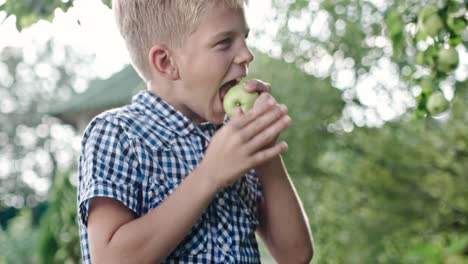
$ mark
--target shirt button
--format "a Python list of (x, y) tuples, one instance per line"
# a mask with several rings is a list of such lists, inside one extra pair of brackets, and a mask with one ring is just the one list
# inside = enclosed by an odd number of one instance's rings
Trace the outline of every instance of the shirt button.
[(219, 202), (220, 205), (223, 206), (225, 205), (225, 203), (224, 199), (220, 199)]
[(225, 244), (224, 244), (222, 248), (223, 252), (227, 253), (228, 251), (229, 253), (230, 249), (229, 245)]

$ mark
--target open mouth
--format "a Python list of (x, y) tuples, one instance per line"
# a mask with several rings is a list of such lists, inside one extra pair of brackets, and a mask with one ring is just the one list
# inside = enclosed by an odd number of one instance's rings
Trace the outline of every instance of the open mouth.
[(227, 82), (221, 86), (220, 91), (220, 98), (222, 102), (223, 100), (225, 95), (229, 90), (231, 88), (240, 83), (240, 79), (242, 78), (238, 78)]

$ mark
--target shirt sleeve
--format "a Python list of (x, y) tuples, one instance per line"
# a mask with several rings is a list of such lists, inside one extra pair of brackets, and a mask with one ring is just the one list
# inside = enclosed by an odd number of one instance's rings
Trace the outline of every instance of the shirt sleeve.
[(79, 164), (78, 209), (79, 217), (83, 224), (87, 227), (88, 216), (89, 200), (94, 197), (104, 197), (113, 198), (119, 201), (138, 215), (140, 211), (141, 183), (141, 174), (138, 170), (138, 161), (135, 155), (135, 151), (132, 147), (132, 140), (128, 138), (123, 128), (113, 123), (103, 119), (98, 119), (91, 124), (83, 136), (82, 147)]
[(254, 187), (254, 191), (256, 195), (256, 202), (258, 203), (263, 202), (264, 199), (263, 190), (261, 183), (256, 172), (254, 171), (248, 176), (252, 177), (251, 181), (253, 182)]

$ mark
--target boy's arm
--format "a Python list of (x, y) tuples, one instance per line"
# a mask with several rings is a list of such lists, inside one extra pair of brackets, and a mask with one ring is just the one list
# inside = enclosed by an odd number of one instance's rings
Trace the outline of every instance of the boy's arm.
[(313, 255), (313, 242), (308, 220), (299, 198), (280, 155), (264, 164), (256, 168), (256, 171), (262, 186), (264, 199), (259, 205), (259, 211), (260, 223), (257, 232), (263, 240), (274, 258), (280, 263), (309, 263)]
[(120, 202), (111, 198), (97, 197), (91, 199), (89, 211), (88, 226), (90, 248), (93, 263), (160, 263), (177, 246), (197, 220), (213, 198), (217, 191), (217, 187), (199, 170), (195, 170), (169, 197), (154, 210), (139, 218), (135, 218), (134, 213)]
[[(280, 155), (255, 168), (262, 186), (264, 199), (259, 205), (259, 212), (260, 224), (257, 231), (260, 236), (264, 241), (273, 256), (280, 263), (309, 263), (313, 255), (313, 242), (308, 220), (295, 189)], [(271, 84), (255, 79), (248, 82), (244, 88), (249, 92), (256, 92), (261, 93), (254, 105), (261, 105), (268, 101), (276, 103), (276, 101), (271, 94)], [(274, 145), (279, 135), (283, 130), (272, 138), (266, 146)], [(285, 117), (289, 117), (287, 114), (287, 107), (276, 104), (283, 109)], [(291, 120), (283, 119), (289, 124)]]

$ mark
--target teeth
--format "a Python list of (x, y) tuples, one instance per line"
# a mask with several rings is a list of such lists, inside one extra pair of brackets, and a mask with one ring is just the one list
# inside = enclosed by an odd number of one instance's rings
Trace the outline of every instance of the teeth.
[(235, 79), (238, 83), (239, 82), (242, 80), (242, 77), (239, 77)]

